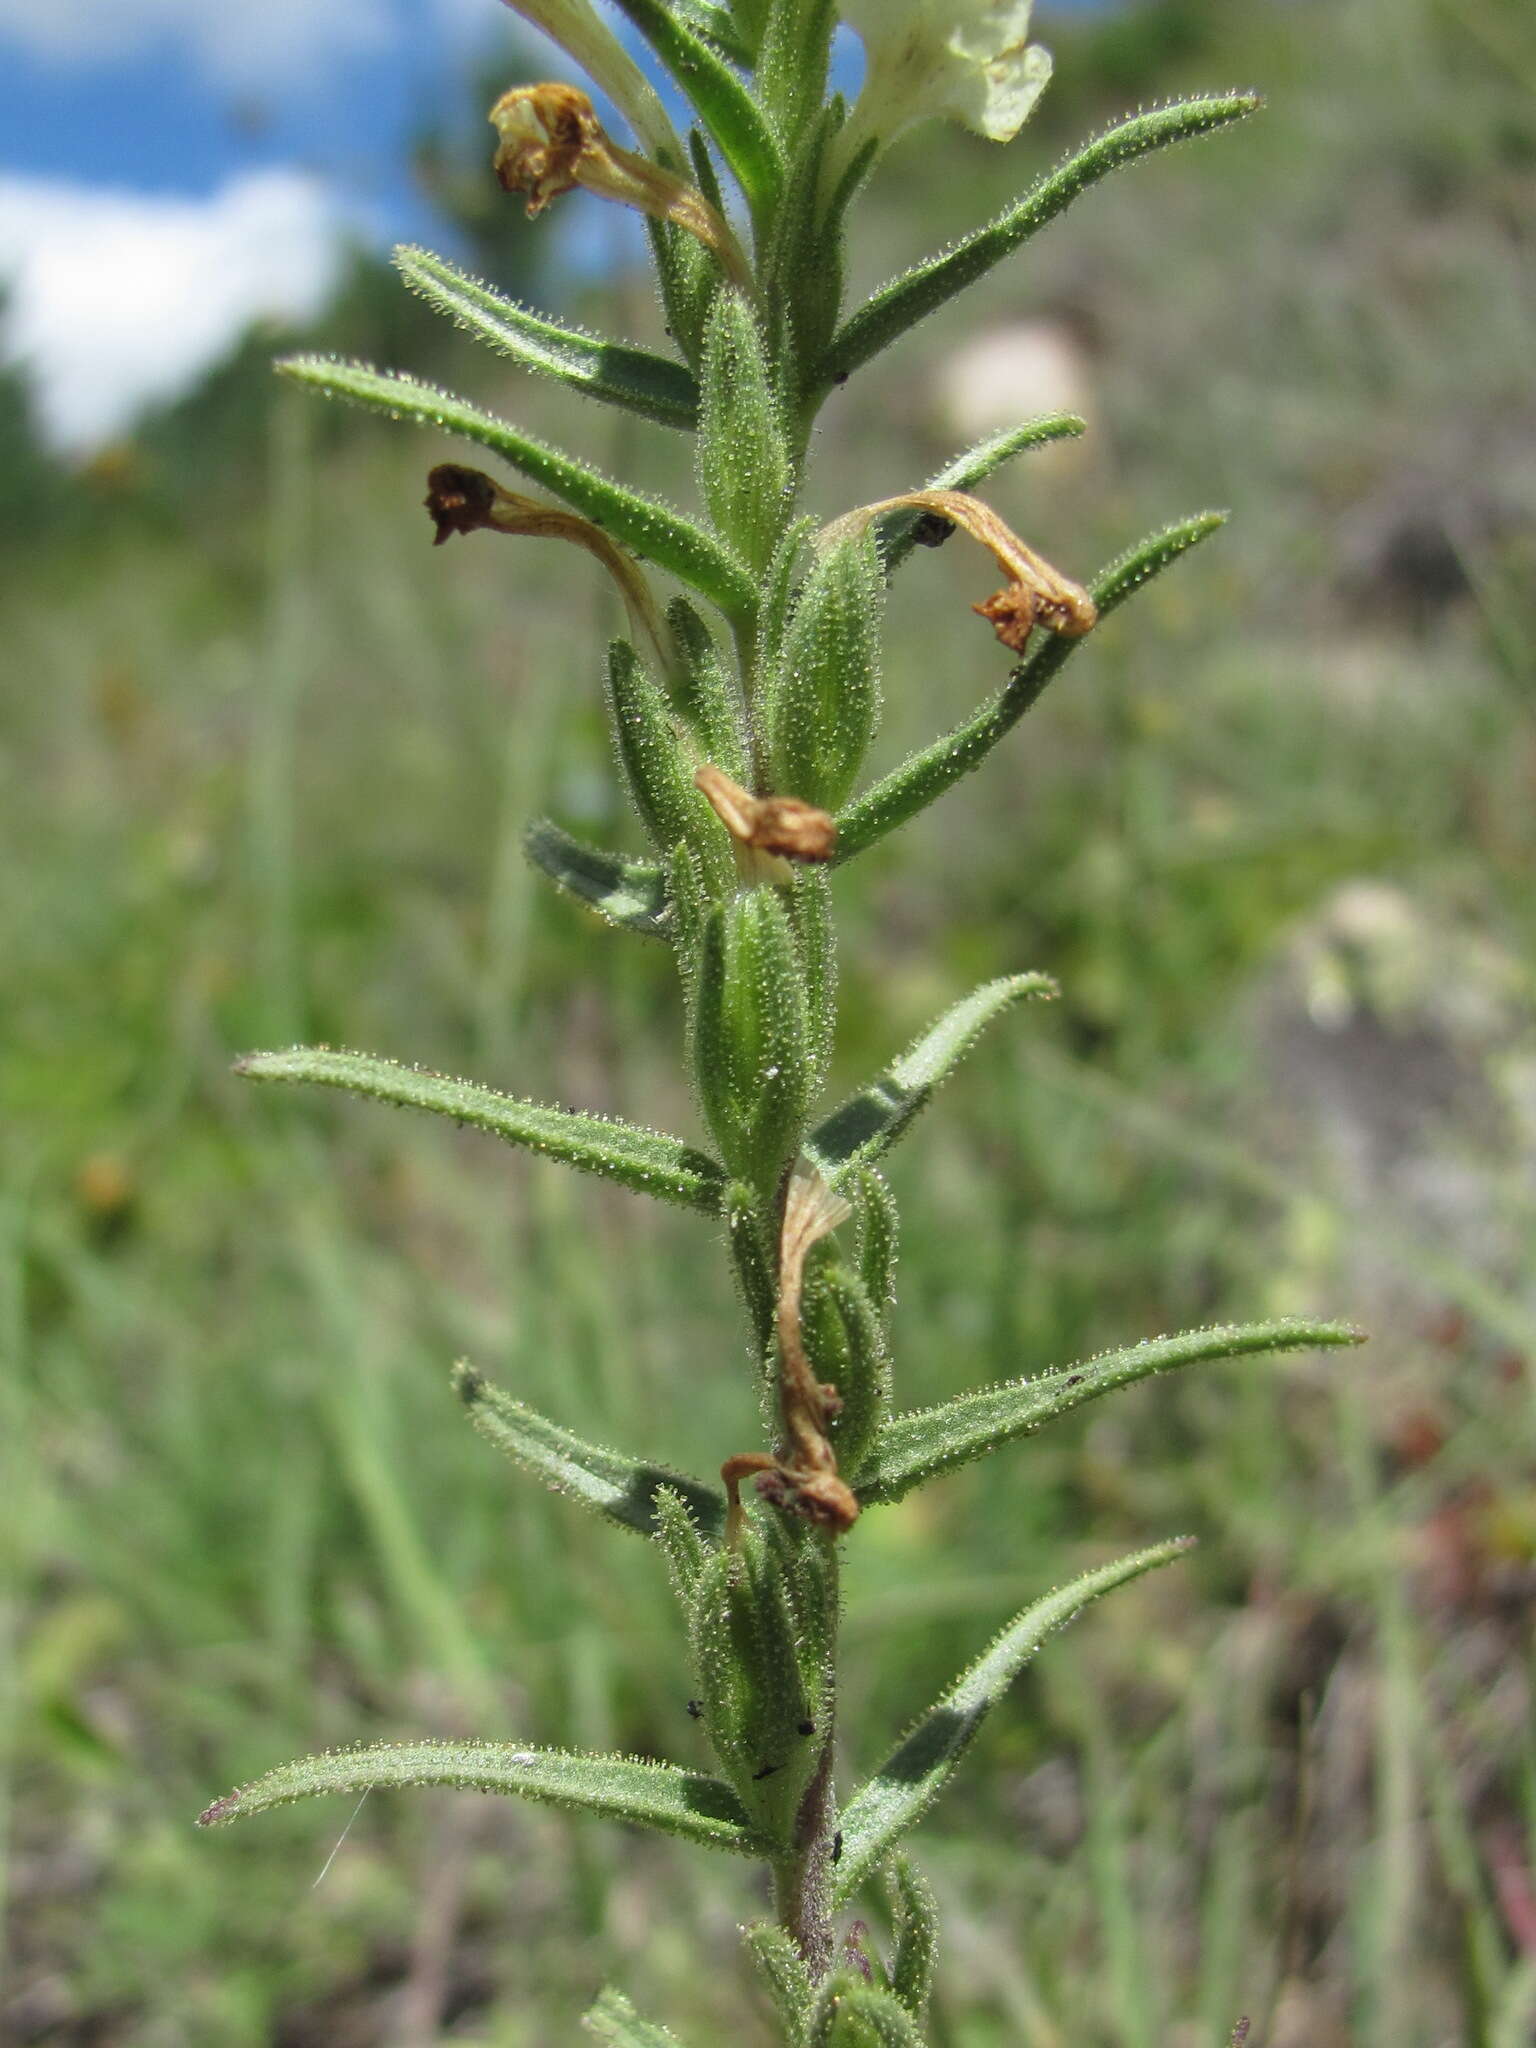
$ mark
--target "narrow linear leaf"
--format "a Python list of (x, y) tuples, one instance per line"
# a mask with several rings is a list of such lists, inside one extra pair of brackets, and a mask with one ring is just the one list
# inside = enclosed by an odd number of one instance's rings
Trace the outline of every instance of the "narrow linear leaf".
[(1263, 101), (1250, 93), (1200, 97), (1139, 113), (1095, 139), (994, 220), (881, 289), (847, 322), (829, 346), (821, 379), (823, 388), (851, 374), (883, 349), (988, 272), (1063, 212), (1080, 194), (1116, 170), (1153, 151), (1218, 130), (1256, 111)]
[(938, 1940), (938, 1904), (927, 1881), (904, 1853), (897, 1851), (886, 1860), (881, 1873), (892, 1924), (893, 1948), (890, 1970), (892, 1992), (918, 2023), (924, 2022), (931, 1991)]
[(725, 9), (709, 0), (669, 0), (672, 12), (689, 26), (703, 39), (713, 44), (721, 54), (731, 62), (746, 68), (754, 62), (754, 53), (741, 27)]
[(837, 864), (856, 856), (928, 806), (981, 763), (1033, 705), (1077, 649), (1090, 643), (1105, 621), (1125, 600), (1224, 525), (1226, 514), (1209, 511), (1177, 523), (1148, 538), (1103, 571), (1090, 589), (1100, 616), (1094, 632), (1075, 639), (1046, 633), (1033, 653), (1012, 672), (1001, 691), (966, 722), (912, 757), (851, 803), (838, 817)]
[(662, 2026), (642, 2019), (628, 1998), (610, 1987), (603, 1992), (582, 2019), (583, 2028), (599, 2039), (620, 2048), (681, 2048), (677, 2037)]
[(686, 366), (644, 350), (609, 341), (556, 322), (525, 307), (434, 254), (411, 244), (394, 250), (393, 261), (407, 285), (466, 330), (529, 370), (554, 378), (594, 398), (668, 426), (692, 430), (697, 425), (699, 390)]
[(662, 1484), (652, 1497), (656, 1540), (664, 1555), (673, 1587), (686, 1609), (710, 1556), (699, 1522), (682, 1493), (674, 1484)]
[[(973, 491), (1015, 456), (1066, 439), (1078, 438), (1087, 431), (1086, 422), (1077, 415), (1062, 413), (1038, 417), (984, 439), (948, 463), (927, 482), (924, 489)], [(883, 515), (876, 527), (877, 543), (887, 579), (919, 543), (926, 515), (908, 510)]]
[(772, 205), (782, 176), (782, 160), (773, 133), (745, 84), (704, 38), (662, 0), (615, 0), (616, 5), (645, 37), (694, 108), (736, 176), (754, 214)]
[(859, 1489), (863, 1502), (892, 1503), (927, 1481), (1040, 1429), (1047, 1423), (1113, 1390), (1179, 1367), (1278, 1352), (1354, 1346), (1366, 1340), (1359, 1330), (1341, 1323), (1284, 1319), (1264, 1323), (1220, 1326), (1142, 1342), (1065, 1369), (963, 1395), (940, 1406), (895, 1416), (882, 1429)]
[(767, 1923), (757, 1923), (742, 1929), (743, 1939), (767, 1988), (789, 2048), (806, 2048), (807, 2029), (815, 2000), (815, 1988), (797, 1944), (783, 1928)]
[(1192, 1547), (1192, 1539), (1181, 1538), (1135, 1553), (1084, 1575), (1023, 1611), (920, 1719), (874, 1775), (855, 1794), (842, 1813), (843, 1851), (837, 1870), (836, 1902), (841, 1904), (938, 1796), (990, 1711), (1047, 1638), (1104, 1593), (1170, 1561)]
[(360, 1053), (300, 1047), (285, 1051), (252, 1053), (236, 1062), (235, 1071), (259, 1081), (290, 1081), (339, 1089), (395, 1105), (424, 1109), (498, 1136), (511, 1143), (668, 1201), (710, 1213), (718, 1212), (726, 1179), (715, 1161), (670, 1137), (609, 1118), (572, 1112), (511, 1097), (485, 1087)]
[(634, 550), (697, 589), (734, 616), (751, 613), (755, 592), (747, 573), (717, 542), (672, 508), (631, 491), (464, 400), (409, 376), (324, 357), (298, 356), (278, 362), (279, 372), (308, 387), (383, 413), (465, 437), (493, 451)]
[(941, 1016), (885, 1071), (821, 1122), (806, 1141), (805, 1151), (831, 1185), (836, 1186), (856, 1168), (874, 1162), (893, 1145), (991, 1021), (1025, 998), (1053, 998), (1059, 991), (1049, 976), (1030, 973), (1005, 977), (982, 986)]
[(463, 1361), (454, 1368), (453, 1385), (476, 1431), (516, 1464), (561, 1493), (619, 1526), (651, 1539), (660, 1533), (657, 1492), (668, 1489), (686, 1504), (700, 1530), (715, 1536), (724, 1523), (724, 1499), (713, 1486), (660, 1465), (634, 1459), (586, 1441), (502, 1391)]
[(526, 1748), (491, 1742), (418, 1741), (398, 1744), (375, 1744), (316, 1755), (283, 1765), (210, 1805), (199, 1817), (199, 1826), (217, 1825), (311, 1797), (405, 1787), (436, 1786), (509, 1795), (651, 1828), (701, 1845), (752, 1854), (757, 1848), (735, 1795), (723, 1782), (651, 1760)]
[(528, 828), (523, 838), (527, 858), (565, 892), (583, 902), (609, 924), (640, 935), (665, 939), (669, 933), (669, 910), (664, 869), (656, 864), (636, 861), (577, 840), (551, 821), (541, 819)]

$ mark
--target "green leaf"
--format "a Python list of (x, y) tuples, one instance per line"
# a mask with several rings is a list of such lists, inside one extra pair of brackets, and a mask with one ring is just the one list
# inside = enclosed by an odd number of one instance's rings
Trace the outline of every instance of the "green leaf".
[(582, 2026), (600, 2040), (612, 2044), (614, 2048), (679, 2048), (677, 2037), (662, 2026), (642, 2019), (628, 1998), (610, 1987), (604, 1991), (582, 2019)]
[(1340, 1323), (1287, 1319), (1242, 1326), (1219, 1326), (1143, 1342), (1031, 1380), (1021, 1380), (963, 1395), (939, 1406), (896, 1416), (883, 1428), (859, 1492), (864, 1502), (893, 1502), (929, 1480), (1035, 1431), (1063, 1414), (1116, 1389), (1174, 1368), (1259, 1354), (1353, 1345), (1364, 1341), (1360, 1331)]
[(769, 1992), (788, 2048), (805, 2048), (806, 2034), (816, 1994), (808, 1969), (795, 1941), (783, 1928), (767, 1923), (758, 1923), (742, 1929), (744, 1941)]
[(1046, 975), (1030, 973), (1005, 977), (982, 986), (942, 1015), (882, 1074), (824, 1119), (806, 1140), (805, 1151), (832, 1186), (837, 1186), (857, 1167), (874, 1162), (892, 1146), (992, 1020), (1023, 999), (1054, 997), (1057, 985)]
[(760, 48), (775, 0), (728, 0), (730, 13), (754, 54)]
[(719, 214), (725, 215), (727, 209), (721, 183), (703, 130), (696, 124), (690, 127), (687, 142), (696, 184), (703, 195)]
[(720, 272), (712, 255), (693, 234), (668, 221), (647, 217), (646, 224), (668, 333), (696, 371), (700, 363), (707, 315), (721, 284)]
[(583, 1440), (502, 1391), (464, 1361), (454, 1367), (453, 1384), (477, 1432), (519, 1466), (554, 1489), (619, 1526), (649, 1538), (660, 1535), (659, 1492), (668, 1491), (686, 1504), (700, 1527), (713, 1536), (724, 1527), (724, 1498), (715, 1488), (663, 1466), (631, 1458)]
[(769, 232), (760, 239), (757, 255), (765, 329), (787, 408), (796, 415), (802, 436), (808, 433), (815, 406), (804, 409), (806, 378), (819, 361), (835, 329), (844, 295), (845, 254), (839, 219), (829, 213), (825, 184), (826, 152), (845, 118), (841, 100), (822, 106), (818, 90), (814, 120), (795, 141)]
[(841, 1476), (857, 1489), (890, 1408), (891, 1370), (880, 1317), (857, 1276), (831, 1257), (815, 1258), (805, 1282), (802, 1316), (802, 1340), (816, 1380), (835, 1387), (840, 1405), (827, 1430)]
[[(1001, 691), (972, 718), (908, 760), (848, 806), (838, 819), (837, 864), (854, 857), (928, 806), (981, 763), (1036, 702), (1076, 650), (1095, 638), (1094, 632), (1074, 639), (1046, 633), (1026, 660), (1012, 672)], [(1172, 525), (1145, 540), (1103, 571), (1090, 590), (1099, 611), (1099, 627), (1131, 595), (1224, 525), (1226, 514), (1209, 511)]]
[(695, 446), (700, 487), (715, 527), (750, 568), (759, 572), (773, 555), (784, 521), (792, 470), (782, 417), (757, 317), (740, 292), (728, 288), (717, 295), (706, 332), (699, 435)]
[(508, 1096), (481, 1086), (364, 1054), (320, 1048), (297, 1047), (286, 1051), (252, 1053), (237, 1061), (234, 1070), (254, 1080), (296, 1082), (340, 1089), (395, 1105), (425, 1109), (655, 1197), (712, 1214), (718, 1211), (726, 1179), (716, 1162), (678, 1140), (618, 1120), (570, 1112)]
[(313, 1796), (412, 1786), (435, 1786), (506, 1794), (654, 1829), (702, 1845), (751, 1855), (759, 1851), (734, 1793), (723, 1782), (656, 1761), (612, 1756), (594, 1756), (487, 1742), (417, 1741), (404, 1743), (365, 1745), (297, 1760), (278, 1768), (211, 1805), (199, 1818), (199, 1826), (217, 1825)]
[(702, 38), (714, 44), (721, 54), (731, 62), (746, 68), (754, 62), (754, 52), (738, 25), (725, 9), (709, 0), (668, 0), (673, 12)]
[(780, 133), (792, 141), (821, 108), (826, 91), (831, 39), (837, 20), (832, 0), (779, 0), (770, 13), (758, 67), (757, 90), (771, 110)]
[[(1087, 424), (1078, 416), (1064, 413), (1038, 417), (982, 440), (938, 471), (922, 488), (971, 492), (1012, 458), (1040, 447), (1083, 435)], [(876, 524), (877, 546), (887, 580), (920, 542), (926, 514), (909, 509), (883, 515)]]
[(296, 356), (276, 365), (283, 374), (307, 387), (401, 419), (466, 437), (499, 455), (641, 556), (677, 576), (732, 615), (750, 615), (756, 595), (748, 573), (709, 535), (666, 504), (639, 495), (466, 401), (411, 377), (324, 357)]
[(878, 291), (840, 331), (829, 346), (821, 372), (822, 388), (845, 378), (919, 322), (982, 277), (1056, 217), (1082, 193), (1114, 171), (1148, 153), (1229, 125), (1255, 111), (1263, 103), (1256, 94), (1201, 97), (1140, 113), (1098, 137), (990, 223)]
[(924, 2048), (922, 2037), (908, 2012), (892, 1994), (847, 1973), (840, 1973), (822, 1991), (809, 2036), (810, 2048)]
[(696, 380), (684, 365), (652, 353), (584, 333), (535, 313), (427, 250), (407, 244), (393, 251), (393, 260), (407, 285), (469, 332), (525, 368), (553, 378), (587, 395), (667, 426), (691, 430), (698, 424), (699, 394)]
[[(679, 1599), (688, 1609), (710, 1553), (688, 1501), (675, 1484), (663, 1484), (655, 1492), (652, 1503), (654, 1511), (654, 1536), (666, 1559), (670, 1578)], [(717, 1515), (719, 1497), (715, 1496), (709, 1506), (712, 1531), (720, 1526)]]
[(728, 667), (708, 626), (691, 604), (680, 596), (666, 608), (678, 660), (678, 671), (674, 679), (673, 702), (697, 738), (705, 758), (738, 780), (751, 780), (740, 684), (736, 671)]
[(723, 1207), (735, 1278), (749, 1319), (757, 1356), (765, 1369), (770, 1369), (777, 1303), (777, 1248), (773, 1227), (774, 1209), (770, 1204), (767, 1219), (757, 1192), (744, 1182), (731, 1182), (724, 1196)]
[(808, 514), (794, 523), (782, 537), (764, 579), (759, 610), (755, 669), (759, 678), (775, 676), (779, 664), (798, 592), (795, 573), (801, 551), (819, 525), (816, 519)]
[(882, 1175), (874, 1167), (862, 1166), (851, 1171), (843, 1180), (842, 1193), (855, 1204), (857, 1239), (857, 1266), (867, 1297), (882, 1320), (887, 1317), (894, 1303), (894, 1278), (899, 1249), (899, 1216), (894, 1198)]
[(931, 1992), (938, 1937), (937, 1901), (927, 1881), (904, 1853), (897, 1851), (886, 1860), (881, 1873), (892, 1924), (894, 1944), (890, 1975), (892, 1992), (920, 2026), (924, 2020)]
[(620, 638), (610, 643), (607, 682), (608, 701), (617, 752), (631, 798), (653, 846), (664, 853), (686, 842), (704, 855), (714, 854), (717, 867), (727, 859), (728, 841), (714, 814), (693, 781), (699, 758), (663, 693), (631, 645)]
[(812, 1095), (822, 1086), (833, 1053), (836, 1028), (837, 966), (836, 939), (830, 879), (824, 866), (799, 866), (787, 894), (787, 904), (805, 974), (809, 1036), (806, 1048)]
[(778, 146), (750, 91), (713, 48), (662, 0), (615, 0), (615, 4), (640, 30), (698, 114), (740, 184), (754, 214), (770, 209), (778, 191), (783, 166)]
[(669, 936), (669, 910), (664, 869), (657, 864), (638, 862), (579, 841), (551, 821), (541, 819), (527, 829), (523, 841), (526, 857), (561, 889), (586, 904), (606, 922), (618, 928), (646, 936), (665, 938)]
[(1177, 1557), (1193, 1545), (1183, 1537), (1136, 1553), (1082, 1576), (1023, 1611), (916, 1723), (871, 1779), (858, 1790), (842, 1813), (843, 1851), (837, 1870), (836, 1901), (841, 1904), (938, 1796), (992, 1708), (1049, 1635), (1067, 1623), (1099, 1596)]

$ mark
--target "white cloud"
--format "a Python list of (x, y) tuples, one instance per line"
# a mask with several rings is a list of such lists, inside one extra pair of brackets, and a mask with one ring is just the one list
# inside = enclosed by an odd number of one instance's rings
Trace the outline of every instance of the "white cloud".
[(0, 0), (0, 40), (18, 44), (34, 57), (59, 64), (92, 65), (130, 55), (159, 44), (173, 44), (221, 84), (242, 90), (301, 80), (350, 53), (381, 47), (395, 39), (399, 27), (391, 0)]
[(188, 200), (130, 193), (65, 182), (0, 175), (0, 283), (8, 297), (0, 343), (6, 356), (24, 363), (33, 378), (43, 432), (66, 452), (84, 452), (126, 430), (143, 404), (174, 398), (231, 348), (252, 321), (265, 317), (306, 320), (321, 310), (335, 282), (348, 231), (343, 216), (321, 182), (294, 170), (273, 169), (237, 178), (206, 199)]

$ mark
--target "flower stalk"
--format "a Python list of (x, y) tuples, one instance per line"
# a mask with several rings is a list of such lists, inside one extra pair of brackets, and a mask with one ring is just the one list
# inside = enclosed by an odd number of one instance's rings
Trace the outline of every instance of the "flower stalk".
[[(585, 0), (509, 0), (519, 15), (550, 33), (627, 116), (647, 154), (614, 144), (584, 91), (559, 83), (519, 87), (496, 102), (494, 173), (532, 219), (577, 186), (647, 214), (673, 356), (566, 330), (415, 250), (401, 268), (437, 305), (540, 373), (694, 438), (701, 513), (690, 518), (467, 402), (406, 377), (308, 359), (286, 367), (314, 388), (475, 441), (562, 502), (522, 496), (485, 472), (440, 459), (428, 478), (436, 541), (479, 531), (573, 541), (600, 562), (622, 596), (628, 629), (609, 649), (606, 704), (645, 853), (587, 846), (548, 821), (529, 832), (538, 869), (617, 936), (664, 943), (674, 955), (688, 1022), (685, 1057), (705, 1132), (698, 1142), (326, 1047), (248, 1056), (240, 1068), (255, 1080), (331, 1087), (433, 1113), (714, 1221), (738, 1281), (765, 1417), (762, 1443), (723, 1459), (719, 1485), (589, 1439), (582, 1414), (544, 1418), (463, 1363), (453, 1386), (475, 1429), (523, 1470), (662, 1555), (683, 1613), (695, 1703), (715, 1770), (527, 1745), (413, 1743), (286, 1765), (206, 1809), (210, 1827), (310, 1794), (410, 1783), (462, 1785), (584, 1810), (756, 1861), (770, 1885), (774, 1918), (746, 1930), (788, 2048), (923, 2043), (936, 1938), (933, 1901), (898, 1844), (943, 1788), (989, 1711), (1046, 1637), (1096, 1597), (1179, 1554), (1166, 1542), (1086, 1573), (1028, 1606), (918, 1720), (879, 1766), (840, 1802), (837, 1721), (840, 1553), (868, 1512), (1133, 1380), (1212, 1357), (1355, 1341), (1340, 1324), (1292, 1323), (1197, 1333), (926, 1409), (894, 1413), (891, 1343), (898, 1218), (880, 1165), (988, 1024), (1052, 985), (1040, 974), (1012, 974), (961, 997), (903, 1053), (838, 1104), (823, 1101), (837, 1017), (832, 870), (935, 801), (988, 756), (1103, 617), (1215, 529), (1210, 517), (1168, 528), (1086, 587), (1061, 572), (975, 494), (993, 467), (1043, 438), (1023, 430), (962, 457), (941, 480), (824, 520), (804, 512), (804, 450), (818, 409), (841, 378), (987, 269), (1114, 163), (1251, 111), (1239, 100), (1159, 110), (1098, 142), (1003, 220), (882, 291), (840, 328), (844, 246), (859, 181), (828, 170), (871, 163), (894, 135), (921, 117), (956, 116), (998, 141), (1016, 134), (1050, 72), (1024, 0), (841, 0), (869, 53), (869, 77), (851, 120), (825, 94), (835, 10), (828, 0), (617, 0), (692, 107), (691, 179), (658, 95)], [(861, 787), (880, 719), (884, 588), (916, 540), (958, 530), (987, 550), (1004, 582), (976, 608), (1022, 661), (992, 706), (870, 787)], [(642, 2047), (674, 2039), (610, 1991), (589, 2016), (595, 2033)], [(892, 1945), (839, 1936), (837, 1915), (872, 1886), (886, 1905)]]

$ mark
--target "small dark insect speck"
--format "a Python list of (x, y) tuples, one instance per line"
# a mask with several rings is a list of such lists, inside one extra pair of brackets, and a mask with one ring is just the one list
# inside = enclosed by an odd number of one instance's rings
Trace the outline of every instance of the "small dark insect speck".
[(753, 1775), (753, 1782), (762, 1782), (775, 1774), (782, 1767), (777, 1764), (767, 1764)]
[(701, 1702), (696, 1699), (690, 1699), (686, 1704), (686, 1709), (689, 1716), (696, 1720), (702, 1717), (703, 1709)]
[(815, 1733), (815, 1725), (813, 1719), (807, 1718), (800, 1721), (797, 1725), (797, 1732), (802, 1736), (808, 1737)]
[(843, 1834), (840, 1829), (834, 1836), (831, 1855), (831, 1860), (834, 1865), (840, 1861), (843, 1848)]
[(912, 536), (915, 543), (926, 548), (936, 548), (943, 545), (955, 531), (955, 522), (931, 511), (925, 511), (919, 515), (912, 529)]
[(1071, 1387), (1082, 1383), (1084, 1375), (1079, 1373), (1071, 1375), (1065, 1382), (1066, 1386)]
[(845, 369), (840, 369), (834, 372), (832, 382), (840, 387), (848, 382), (851, 373)]

